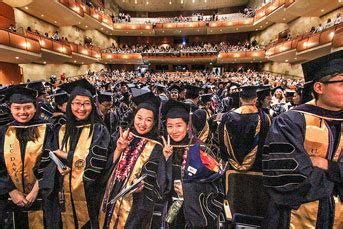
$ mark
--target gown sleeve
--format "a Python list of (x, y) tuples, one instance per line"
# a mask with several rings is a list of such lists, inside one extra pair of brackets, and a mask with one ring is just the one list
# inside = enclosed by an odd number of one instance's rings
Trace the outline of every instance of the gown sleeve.
[(305, 125), (304, 116), (297, 112), (289, 111), (273, 119), (272, 125), (268, 134), (264, 148), (263, 161), (264, 185), (275, 204), (296, 209), (303, 203), (311, 202), (317, 200), (330, 196), (333, 192), (334, 184), (329, 178), (326, 172), (320, 168), (314, 167), (304, 147)]

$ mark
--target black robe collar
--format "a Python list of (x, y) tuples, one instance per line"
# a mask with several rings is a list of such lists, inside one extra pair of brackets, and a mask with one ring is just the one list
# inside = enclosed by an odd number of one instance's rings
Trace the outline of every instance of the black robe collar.
[(337, 111), (333, 111), (329, 110), (316, 106), (313, 100), (305, 104), (303, 104), (298, 106), (291, 110), (298, 112), (311, 115), (324, 119), (328, 120), (332, 120), (343, 121), (343, 110)]

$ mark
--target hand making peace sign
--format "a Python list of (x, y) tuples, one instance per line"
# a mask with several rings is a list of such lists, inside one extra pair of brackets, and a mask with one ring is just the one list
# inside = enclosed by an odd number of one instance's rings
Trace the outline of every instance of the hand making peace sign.
[(170, 137), (168, 134), (167, 142), (163, 136), (162, 137), (164, 147), (163, 148), (163, 153), (166, 160), (168, 160), (168, 159), (173, 153), (173, 148), (170, 144)]
[(121, 152), (127, 147), (128, 143), (128, 138), (130, 133), (130, 129), (129, 128), (127, 129), (123, 132), (123, 131), (122, 127), (119, 127), (119, 137), (117, 141), (117, 146), (116, 150), (120, 151)]

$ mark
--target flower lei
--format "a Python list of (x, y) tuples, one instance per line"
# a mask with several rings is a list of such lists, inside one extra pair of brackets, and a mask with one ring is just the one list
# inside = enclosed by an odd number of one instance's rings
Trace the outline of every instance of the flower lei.
[[(134, 166), (138, 157), (142, 151), (147, 141), (146, 139), (141, 139), (133, 151), (128, 147), (126, 148), (120, 161), (116, 169), (115, 174), (115, 180), (123, 181), (123, 180), (127, 178)], [(129, 145), (133, 139), (133, 135), (130, 135), (128, 141), (129, 139)]]

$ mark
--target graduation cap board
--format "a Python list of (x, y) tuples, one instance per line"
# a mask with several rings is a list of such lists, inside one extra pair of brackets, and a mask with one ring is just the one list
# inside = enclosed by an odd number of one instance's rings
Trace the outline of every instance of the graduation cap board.
[(67, 83), (60, 85), (61, 86), (59, 87), (71, 95), (69, 96), (74, 96), (76, 95), (92, 97), (96, 95), (96, 88), (90, 83), (85, 79), (81, 79), (70, 83)]
[(46, 93), (45, 90), (45, 81), (41, 80), (39, 81), (33, 81), (26, 84), (26, 87), (32, 89), (36, 90), (38, 92), (38, 96), (40, 96)]
[(36, 90), (28, 88), (18, 85), (14, 85), (4, 89), (1, 92), (1, 94), (5, 95), (3, 99), (4, 102), (13, 103), (23, 104), (26, 103), (35, 103), (35, 101), (38, 95), (38, 93)]
[(112, 102), (113, 100), (113, 96), (115, 95), (111, 92), (98, 92), (98, 97), (99, 103), (108, 102)]
[(54, 102), (59, 105), (63, 105), (64, 103), (68, 102), (69, 97), (68, 93), (64, 92), (60, 92), (60, 93), (51, 94), (50, 97), (54, 98)]
[(203, 103), (206, 103), (211, 101), (213, 96), (213, 94), (203, 94), (205, 95), (201, 95), (200, 98)]
[(188, 122), (189, 121), (190, 105), (185, 103), (174, 100), (169, 100), (163, 105), (162, 110), (162, 114), (164, 118), (181, 118)]
[(248, 85), (250, 86), (242, 86), (241, 88), (240, 97), (243, 98), (249, 98), (247, 99), (257, 97), (257, 86), (252, 86)]
[(168, 89), (170, 92), (175, 91), (177, 91), (179, 94), (182, 90), (183, 89), (179, 86), (175, 84), (173, 85), (171, 85)]
[(303, 73), (304, 73), (305, 82), (315, 82), (320, 80), (321, 78), (339, 73), (343, 73), (343, 51), (338, 51), (322, 57), (316, 59), (302, 64)]
[(199, 96), (200, 91), (204, 89), (201, 88), (196, 86), (191, 85), (187, 85), (185, 86), (186, 92), (186, 96), (192, 99), (193, 99)]
[(271, 94), (271, 90), (270, 86), (264, 86), (259, 88), (258, 88), (256, 92), (257, 92), (257, 96), (260, 98), (263, 98), (269, 96)]

